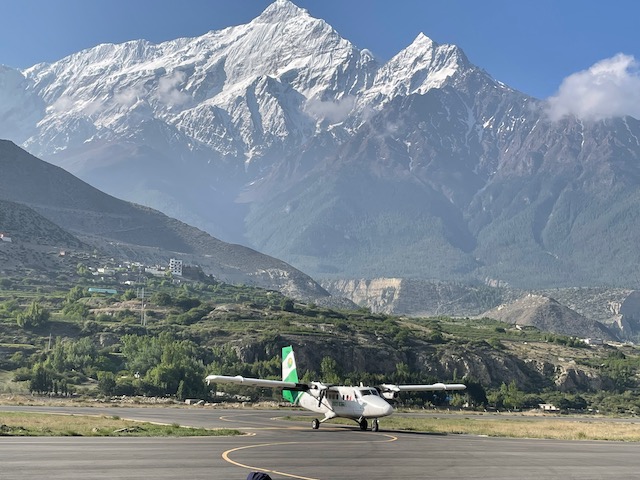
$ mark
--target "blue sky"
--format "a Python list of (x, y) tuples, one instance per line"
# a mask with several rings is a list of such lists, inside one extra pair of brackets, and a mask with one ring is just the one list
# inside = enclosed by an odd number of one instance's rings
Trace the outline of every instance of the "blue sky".
[[(640, 33), (637, 26), (640, 15), (640, 2), (633, 0), (614, 0), (607, 2), (590, 0), (293, 0), (297, 5), (307, 9), (314, 17), (323, 18), (343, 36), (360, 48), (367, 48), (385, 61), (406, 46), (421, 32), (439, 43), (454, 43), (464, 50), (471, 62), (484, 69), (495, 78), (521, 91), (539, 98), (546, 98), (557, 93), (567, 77), (580, 82), (580, 74), (599, 62), (625, 53), (622, 64), (618, 63), (617, 73), (634, 77), (626, 87), (635, 92), (638, 68), (635, 59), (640, 59)], [(208, 31), (248, 22), (268, 6), (271, 0), (184, 0), (180, 2), (164, 0), (20, 0), (2, 3), (2, 27), (0, 31), (0, 63), (21, 69), (39, 62), (55, 61), (73, 52), (107, 42), (115, 43), (142, 38), (156, 42), (187, 36), (198, 36)]]

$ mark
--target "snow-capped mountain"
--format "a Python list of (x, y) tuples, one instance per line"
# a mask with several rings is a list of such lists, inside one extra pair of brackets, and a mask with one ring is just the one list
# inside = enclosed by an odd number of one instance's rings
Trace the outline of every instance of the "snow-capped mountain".
[[(248, 24), (208, 33), (198, 38), (177, 40), (155, 45), (142, 40), (116, 45), (101, 45), (75, 54), (52, 64), (40, 64), (24, 71), (32, 87), (49, 107), (39, 123), (37, 133), (24, 144), (37, 154), (48, 156), (90, 141), (130, 135), (132, 129), (146, 122), (159, 121), (224, 156), (261, 157), (272, 148), (281, 147), (283, 142), (302, 141), (314, 133), (314, 112), (320, 111), (322, 105), (359, 92), (370, 85), (378, 65), (370, 54), (359, 51), (322, 20), (315, 19), (289, 1), (278, 0)], [(63, 137), (54, 132), (66, 130), (70, 135)], [(304, 112), (309, 106), (311, 114)]]
[(246, 24), (158, 44), (139, 40), (117, 45), (100, 45), (49, 64), (38, 64), (21, 72), (5, 67), (0, 74), (0, 136), (16, 140), (32, 153), (61, 166), (104, 191), (166, 212), (224, 239), (244, 243), (285, 260), (312, 274), (340, 276), (400, 276), (463, 280), (477, 279), (531, 285), (637, 282), (631, 268), (640, 255), (627, 246), (640, 227), (634, 207), (640, 195), (640, 124), (632, 117), (584, 123), (571, 118), (555, 122), (546, 117), (540, 101), (508, 87), (471, 63), (457, 46), (438, 44), (420, 32), (412, 44), (384, 63), (340, 36), (333, 28), (287, 0), (276, 0), (260, 16)]

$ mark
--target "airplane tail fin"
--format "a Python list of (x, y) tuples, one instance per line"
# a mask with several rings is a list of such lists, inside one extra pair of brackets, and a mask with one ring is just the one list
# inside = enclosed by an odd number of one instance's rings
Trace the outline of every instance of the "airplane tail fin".
[[(284, 381), (298, 383), (299, 379), (298, 378), (296, 362), (292, 346), (282, 347), (282, 380)], [(296, 404), (302, 392), (289, 390), (283, 390), (283, 398), (293, 404)]]

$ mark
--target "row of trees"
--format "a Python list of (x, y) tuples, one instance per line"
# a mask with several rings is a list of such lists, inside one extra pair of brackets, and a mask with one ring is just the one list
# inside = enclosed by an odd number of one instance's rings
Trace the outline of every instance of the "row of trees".
[[(58, 340), (46, 354), (33, 364), (29, 371), (21, 370), (15, 377), (20, 380), (29, 380), (29, 390), (39, 394), (50, 393), (65, 395), (73, 391), (73, 383), (96, 377), (99, 392), (105, 395), (125, 395), (174, 396), (179, 399), (207, 397), (210, 389), (203, 383), (207, 372), (216, 372), (266, 378), (278, 378), (280, 374), (280, 359), (278, 355), (268, 360), (246, 363), (240, 361), (234, 349), (227, 345), (204, 349), (189, 341), (176, 339), (167, 332), (156, 336), (125, 335), (122, 339), (121, 351), (116, 355), (100, 351), (88, 337), (74, 342)], [(429, 392), (404, 395), (400, 400), (409, 405), (445, 405), (483, 407), (492, 406), (499, 409), (515, 409), (536, 408), (541, 403), (551, 403), (563, 410), (584, 410), (590, 405), (583, 396), (558, 392), (528, 393), (519, 389), (515, 382), (501, 385), (499, 389), (487, 392), (481, 384), (470, 379), (463, 379), (468, 388), (463, 392), (452, 396), (446, 392)], [(432, 382), (436, 379), (420, 377), (404, 363), (397, 363), (395, 373), (387, 377), (377, 374), (358, 372), (344, 372), (333, 357), (324, 357), (320, 363), (320, 372), (306, 371), (301, 380), (306, 383), (317, 379), (330, 384), (357, 384), (361, 381), (373, 385), (385, 382), (404, 383)], [(261, 389), (249, 389), (236, 386), (225, 386), (225, 391), (258, 397), (279, 398), (280, 392)], [(604, 395), (597, 403), (603, 409), (618, 409), (623, 400)], [(612, 364), (625, 360), (611, 358)]]
[(106, 395), (124, 394), (129, 395), (174, 395), (180, 398), (201, 397), (206, 394), (204, 381), (205, 369), (201, 349), (191, 342), (184, 340), (175, 340), (168, 332), (156, 336), (145, 336), (125, 335), (122, 340), (122, 351), (116, 354), (99, 350), (89, 337), (82, 338), (76, 341), (63, 341), (57, 340), (50, 350), (46, 352), (28, 369), (20, 369), (16, 374), (16, 380), (29, 380), (30, 391), (37, 393), (68, 393), (70, 383), (81, 383), (91, 378), (97, 379), (100, 392)]

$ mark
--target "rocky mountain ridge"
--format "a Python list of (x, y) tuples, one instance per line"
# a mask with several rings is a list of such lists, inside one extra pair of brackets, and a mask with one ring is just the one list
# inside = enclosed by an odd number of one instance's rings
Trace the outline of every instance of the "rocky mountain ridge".
[(593, 338), (601, 340), (613, 341), (618, 340), (617, 336), (608, 328), (599, 322), (588, 319), (567, 307), (560, 304), (557, 300), (542, 295), (528, 294), (513, 302), (501, 305), (484, 313), (483, 316), (520, 326), (533, 326), (540, 330), (564, 334), (579, 338)]
[(432, 317), (445, 316), (478, 318), (487, 317), (503, 321), (508, 324), (525, 326), (530, 325), (541, 330), (581, 338), (630, 341), (637, 343), (640, 336), (640, 293), (636, 290), (608, 288), (567, 288), (527, 291), (497, 286), (471, 285), (412, 279), (388, 278), (329, 280), (322, 282), (323, 287), (334, 296), (346, 298), (376, 313), (414, 317)]

